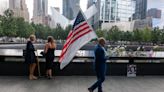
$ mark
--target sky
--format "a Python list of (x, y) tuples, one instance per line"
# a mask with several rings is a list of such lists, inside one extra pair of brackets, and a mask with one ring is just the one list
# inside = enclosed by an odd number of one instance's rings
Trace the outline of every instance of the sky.
[[(59, 7), (60, 9), (60, 13), (62, 13), (62, 1), (64, 0), (48, 0), (48, 4), (49, 8), (52, 7)], [(32, 17), (33, 9), (33, 0), (26, 0), (26, 3), (28, 7), (30, 13), (30, 17)], [(87, 0), (81, 0), (80, 3), (81, 8), (84, 12), (86, 10), (87, 2)], [(50, 8), (48, 12), (50, 13)]]
[(149, 9), (152, 8), (157, 8), (161, 10), (162, 12), (161, 19), (164, 20), (164, 0), (147, 0), (149, 1), (148, 4), (147, 8)]
[[(161, 23), (162, 21), (164, 25), (164, 0), (148, 0), (147, 8), (149, 9), (152, 8), (157, 8), (161, 10), (162, 10), (162, 16)], [(64, 0), (48, 0), (48, 6), (51, 7), (51, 6), (54, 7), (59, 7), (60, 9), (60, 13), (62, 13), (62, 1)], [(8, 1), (10, 0), (0, 0), (0, 11), (1, 9), (0, 13), (1, 15), (3, 10), (8, 9), (5, 7), (8, 7)], [(28, 9), (30, 13), (30, 18), (32, 18), (33, 12), (33, 0), (26, 0), (26, 3), (28, 7)], [(86, 9), (87, 4), (87, 0), (81, 0), (80, 3), (80, 5), (83, 11), (87, 10)], [(50, 11), (49, 12), (50, 14)]]
[[(161, 10), (162, 10), (163, 14), (162, 15), (164, 15), (164, 0), (148, 0), (148, 5), (147, 3), (148, 6), (147, 7), (148, 9), (153, 8), (157, 8)], [(163, 17), (164, 17), (164, 16), (163, 16)]]
[(149, 9), (152, 8), (157, 8), (161, 10), (162, 10), (162, 12), (161, 19), (153, 19), (153, 27), (160, 26), (158, 27), (163, 28), (164, 22), (164, 0), (148, 0), (147, 8)]
[[(48, 5), (50, 9), (51, 5), (53, 7), (59, 7), (60, 9), (60, 13), (62, 13), (62, 1), (64, 0), (48, 0)], [(2, 13), (2, 11), (8, 8), (6, 7), (10, 7), (8, 5), (9, 0), (0, 0), (0, 10), (3, 10), (1, 11), (0, 12), (1, 15)], [(26, 2), (28, 9), (30, 13), (30, 17), (32, 18), (33, 12), (33, 0), (26, 0)], [(84, 12), (86, 10), (87, 2), (87, 0), (81, 0), (80, 3), (81, 8)], [(50, 14), (50, 10), (49, 8), (49, 12)]]
[[(148, 9), (151, 8), (157, 8), (162, 10), (163, 12), (163, 18), (164, 16), (164, 0), (148, 0)], [(50, 6), (55, 7), (59, 7), (62, 14), (62, 1), (64, 0), (48, 0), (49, 3), (48, 4), (49, 8)], [(33, 0), (26, 0), (26, 3), (28, 7), (30, 14), (30, 16), (32, 16), (33, 10)], [(10, 0), (0, 0), (0, 9), (6, 9), (4, 8), (8, 7), (8, 1)], [(86, 10), (87, 0), (80, 0), (80, 5), (83, 11), (85, 11)]]

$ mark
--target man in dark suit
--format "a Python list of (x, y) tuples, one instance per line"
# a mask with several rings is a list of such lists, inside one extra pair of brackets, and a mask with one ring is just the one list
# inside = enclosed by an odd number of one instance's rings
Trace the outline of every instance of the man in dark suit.
[(107, 54), (105, 48), (104, 49), (105, 45), (105, 39), (101, 37), (101, 38), (98, 39), (98, 43), (95, 48), (94, 52), (95, 56), (94, 68), (95, 68), (97, 78), (97, 82), (96, 82), (90, 87), (88, 89), (89, 92), (93, 92), (98, 86), (98, 92), (103, 92), (102, 89), (102, 83), (103, 83), (105, 79), (106, 67)]

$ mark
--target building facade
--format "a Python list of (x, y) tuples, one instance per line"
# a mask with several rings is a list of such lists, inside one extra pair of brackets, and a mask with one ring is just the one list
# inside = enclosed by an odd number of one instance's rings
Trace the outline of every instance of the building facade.
[(88, 8), (94, 4), (95, 4), (96, 8), (97, 8), (97, 12), (93, 17), (88, 20), (89, 24), (95, 29), (99, 28), (100, 26), (100, 12), (101, 0), (88, 0), (87, 7)]
[(12, 9), (20, 8), (20, 1), (22, 0), (9, 0), (9, 8)]
[(101, 9), (100, 14), (101, 14), (100, 18), (103, 23), (105, 22), (109, 22), (115, 19), (113, 18), (118, 15), (116, 15), (117, 12), (116, 11), (117, 7), (116, 0), (101, 0), (101, 8), (100, 6)]
[(76, 17), (78, 12), (79, 12), (80, 6), (80, 0), (63, 0), (63, 15), (70, 20), (72, 20)]
[(54, 9), (60, 13), (60, 8), (58, 7), (54, 7)]
[(156, 8), (152, 8), (148, 10), (147, 13), (147, 17), (157, 18), (160, 19), (161, 17), (161, 10), (160, 10)]
[(133, 20), (140, 19), (146, 19), (147, 5), (147, 0), (136, 0), (136, 5), (135, 12), (133, 16)]
[[(113, 26), (117, 26), (120, 30), (127, 31), (132, 31), (136, 29), (152, 28), (152, 18), (150, 17), (146, 17), (147, 5), (147, 0), (104, 0), (102, 6), (102, 10), (103, 12), (101, 13), (102, 27), (100, 28), (109, 30)], [(160, 14), (159, 12), (158, 14)]]
[(125, 21), (129, 21), (132, 17), (135, 11), (135, 7), (136, 1), (134, 0), (102, 0), (101, 9), (101, 14), (100, 18), (104, 24), (104, 22), (110, 22)]
[(131, 19), (133, 15), (135, 12), (136, 1), (134, 0), (117, 0), (116, 4), (117, 2), (116, 8), (117, 6), (116, 13), (117, 11), (116, 16), (117, 14), (116, 18), (114, 17), (113, 19), (111, 16), (112, 21), (114, 18), (116, 22), (117, 21), (129, 21), (133, 20)]
[(124, 22), (126, 21), (116, 22), (102, 23), (102, 29), (104, 30), (108, 30), (112, 28), (113, 26), (117, 26), (121, 31), (132, 31), (137, 29), (141, 29), (141, 30), (145, 28), (153, 29), (152, 28), (152, 18), (147, 18), (146, 19), (142, 19), (142, 20), (139, 19), (131, 21)]
[(48, 13), (48, 0), (34, 0), (34, 6), (33, 13), (33, 17), (32, 21), (36, 24), (41, 24), (45, 25), (46, 24), (45, 21), (47, 19)]
[(3, 15), (5, 10), (7, 10), (9, 7), (9, 1), (7, 0), (0, 0), (1, 5), (0, 6), (0, 15)]
[(25, 21), (29, 21), (29, 14), (27, 6), (25, 2), (25, 0), (9, 0), (9, 9), (10, 9), (14, 12), (14, 16), (17, 17), (23, 17)]

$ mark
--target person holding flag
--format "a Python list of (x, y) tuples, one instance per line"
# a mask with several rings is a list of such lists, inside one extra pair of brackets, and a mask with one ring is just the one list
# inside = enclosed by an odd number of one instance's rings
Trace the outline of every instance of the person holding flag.
[(103, 92), (102, 89), (102, 83), (103, 83), (105, 79), (106, 69), (106, 60), (108, 59), (108, 55), (105, 49), (105, 44), (106, 42), (104, 38), (102, 37), (98, 39), (98, 43), (95, 48), (94, 52), (95, 58), (94, 66), (97, 78), (97, 82), (96, 82), (90, 87), (88, 89), (89, 92), (93, 92), (98, 86), (98, 92)]
[(89, 42), (91, 40), (97, 38), (97, 36), (90, 25), (87, 22), (85, 17), (84, 16), (84, 15), (80, 9), (79, 13), (78, 13), (74, 23), (72, 29), (69, 33), (65, 43), (62, 50), (59, 60), (60, 64), (60, 69), (62, 69), (67, 65), (68, 65), (75, 55), (78, 50), (83, 46)]

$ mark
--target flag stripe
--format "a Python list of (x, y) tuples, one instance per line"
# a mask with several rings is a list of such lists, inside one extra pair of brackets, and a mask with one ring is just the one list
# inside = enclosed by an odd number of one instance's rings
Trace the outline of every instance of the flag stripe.
[(85, 28), (77, 32), (76, 33), (76, 34), (74, 34), (72, 39), (71, 39), (65, 44), (63, 49), (61, 55), (66, 51), (67, 48), (68, 50), (69, 45), (72, 45), (70, 44), (73, 39), (77, 36), (78, 36), (78, 34), (85, 33), (83, 32), (88, 31), (86, 30), (90, 28), (88, 27)]
[(71, 31), (70, 31), (68, 36), (66, 40), (66, 41), (72, 36), (73, 32)]
[[(89, 28), (88, 24), (85, 28), (81, 29), (79, 27), (79, 30), (75, 30), (75, 33), (73, 33), (73, 38), (75, 36), (81, 32), (82, 32), (87, 29), (89, 29)], [(63, 48), (66, 48), (70, 41), (71, 40), (67, 41)], [(71, 35), (70, 38), (72, 35), (71, 33)]]
[(61, 54), (61, 59), (67, 51), (69, 47), (73, 42), (74, 44), (74, 40), (75, 41), (86, 34), (92, 31), (93, 30), (87, 30), (87, 31), (79, 35), (75, 38), (71, 40), (68, 46), (65, 51)]
[(92, 31), (93, 30), (89, 30), (85, 32), (74, 39), (71, 43), (71, 44), (78, 39), (88, 33)]
[(65, 45), (72, 39), (73, 33), (72, 33), (68, 39), (66, 41), (63, 48), (65, 48)]
[(86, 27), (76, 32), (73, 36), (74, 37), (82, 32), (83, 32), (89, 29), (89, 26)]
[(83, 21), (85, 22), (80, 23), (79, 25), (75, 26), (73, 30), (76, 30), (83, 26), (87, 24), (87, 22)]
[[(73, 33), (72, 29), (69, 33), (65, 43), (64, 46), (71, 40), (70, 38), (72, 37)], [(64, 52), (65, 48), (63, 46), (61, 54)], [(60, 55), (59, 61), (63, 60), (62, 59), (62, 57)]]
[(88, 30), (92, 30), (91, 29), (87, 29), (85, 30), (84, 30), (81, 32), (75, 35), (72, 40), (73, 40), (80, 35), (88, 31)]
[[(66, 44), (65, 42), (64, 47), (63, 48), (67, 47), (65, 45), (69, 43), (68, 42), (71, 40), (68, 38), (71, 38), (74, 32), (71, 30), (66, 40)], [(79, 24), (82, 28), (82, 25), (88, 24), (86, 23), (88, 22), (84, 22), (80, 24)], [(78, 27), (79, 27), (79, 26), (78, 25)], [(75, 29), (75, 31), (76, 31), (76, 30)]]
[(78, 27), (78, 29), (75, 29), (73, 30), (74, 34), (76, 34), (74, 33), (81, 29), (89, 25), (85, 22), (83, 24), (79, 24), (83, 26)]
[(93, 30), (92, 29), (87, 22), (81, 11), (80, 10), (76, 18), (71, 31), (68, 35), (68, 36), (62, 50), (62, 52), (60, 56), (59, 61), (61, 64), (60, 63), (60, 68), (63, 69), (73, 58), (76, 54), (76, 51), (79, 50), (79, 49), (93, 38), (96, 38), (97, 37)]

